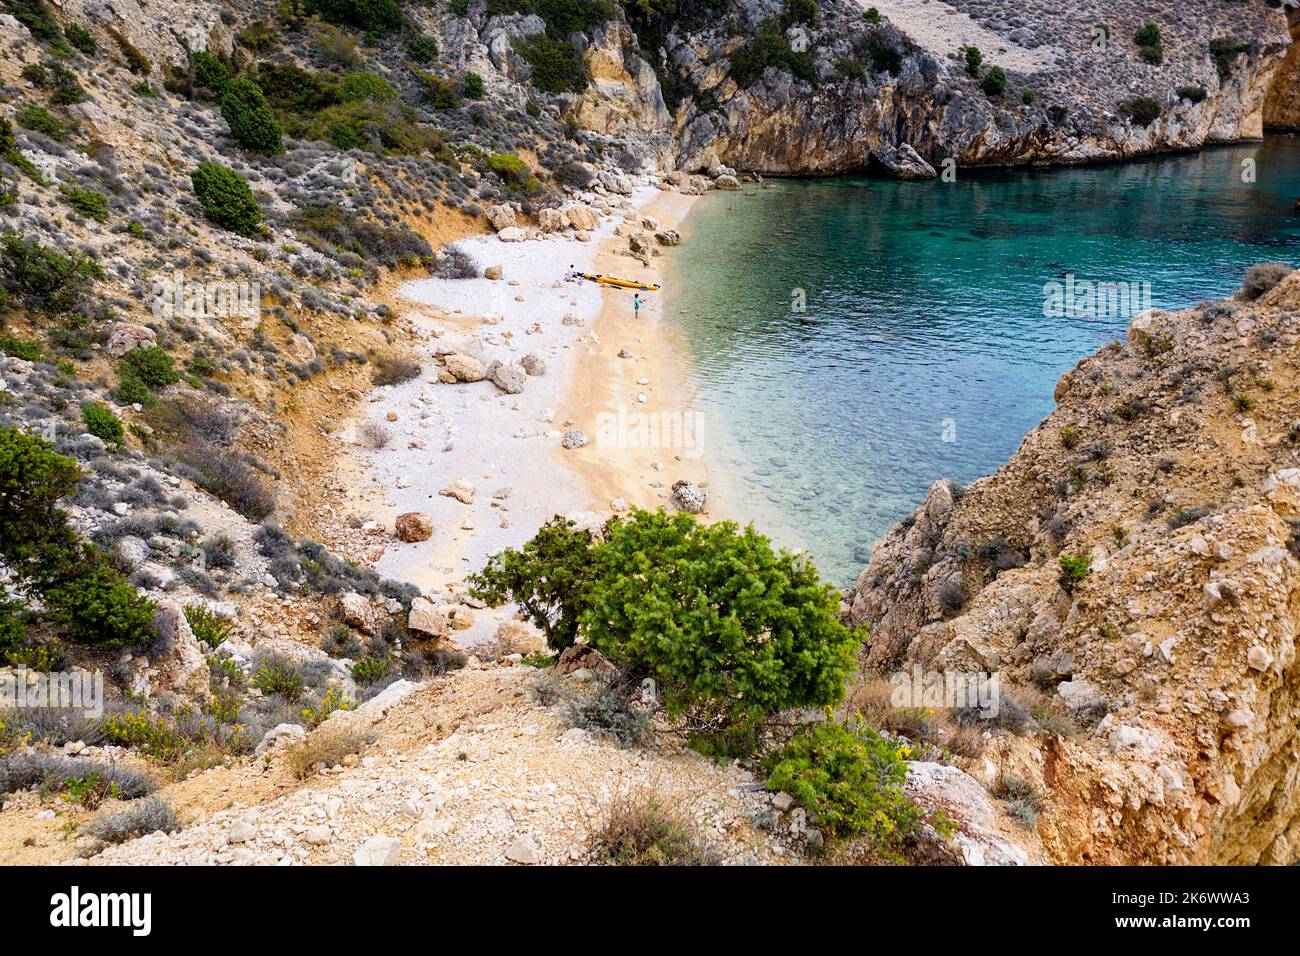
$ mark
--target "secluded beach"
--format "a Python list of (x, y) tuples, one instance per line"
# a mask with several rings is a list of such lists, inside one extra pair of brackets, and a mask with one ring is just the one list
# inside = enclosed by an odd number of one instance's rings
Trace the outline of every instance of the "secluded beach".
[[(638, 224), (648, 216), (658, 231), (677, 229), (696, 197), (646, 183), (608, 213), (587, 242), (566, 232), (506, 243), (495, 235), (474, 236), (457, 243), (483, 269), (499, 265), (501, 278), (427, 279), (404, 284), (398, 292), (417, 331), (422, 375), (399, 385), (372, 389), (360, 414), (338, 434), (356, 450), (367, 483), (378, 493), (369, 495), (369, 516), (391, 529), (397, 514), (415, 511), (431, 515), (435, 532), (429, 541), (406, 543), (390, 539), (375, 562), (382, 575), (412, 582), (428, 592), (463, 591), (464, 579), (501, 547), (518, 546), (556, 513), (593, 525), (624, 508), (669, 506), (672, 483), (684, 479), (708, 490), (708, 516), (731, 516), (707, 429), (693, 408), (689, 364), (659, 292), (643, 292), (639, 318), (633, 312), (633, 292), (564, 277), (572, 269), (663, 285), (665, 256), (655, 256), (647, 266), (624, 252), (628, 241), (614, 233), (621, 223)], [(541, 375), (529, 375), (520, 394), (508, 394), (489, 381), (449, 384), (439, 381), (436, 356), (455, 351), (506, 362), (533, 355), (546, 367)], [(585, 448), (563, 448), (561, 438), (575, 428), (590, 438)], [(473, 496), (441, 494), (459, 481), (473, 486)], [(383, 447), (375, 447), (374, 432), (387, 434)]]

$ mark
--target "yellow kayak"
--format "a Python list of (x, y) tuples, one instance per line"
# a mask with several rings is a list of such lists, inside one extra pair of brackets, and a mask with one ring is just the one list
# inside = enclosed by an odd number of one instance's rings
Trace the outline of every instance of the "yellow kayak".
[(661, 287), (657, 284), (651, 284), (597, 274), (579, 273), (579, 277), (595, 282), (620, 288), (632, 289), (644, 291), (658, 291)]

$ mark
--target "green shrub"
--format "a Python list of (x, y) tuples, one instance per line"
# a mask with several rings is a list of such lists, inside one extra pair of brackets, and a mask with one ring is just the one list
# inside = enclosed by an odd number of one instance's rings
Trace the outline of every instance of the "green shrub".
[(370, 33), (383, 33), (397, 28), (403, 24), (403, 14), (396, 0), (313, 0), (313, 6), (321, 18), (329, 23), (353, 26)]
[(0, 353), (30, 362), (36, 362), (43, 361), (45, 356), (44, 348), (39, 341), (21, 339), (5, 334), (0, 334)]
[(1053, 105), (1047, 108), (1047, 115), (1053, 124), (1059, 126), (1063, 124), (1068, 115), (1068, 108), (1058, 105)]
[(9, 293), (28, 309), (54, 315), (70, 312), (78, 307), (95, 279), (104, 278), (103, 270), (95, 261), (77, 250), (68, 256), (42, 246), (34, 239), (22, 240), (16, 233), (7, 232), (0, 239), (0, 277)]
[(558, 652), (573, 644), (578, 634), (579, 619), (594, 583), (593, 549), (594, 537), (590, 531), (576, 528), (573, 522), (557, 517), (542, 526), (534, 537), (524, 544), (521, 550), (505, 549), (494, 554), (483, 571), (470, 576), (471, 595), (495, 607), (507, 603), (517, 604), (532, 623), (542, 631), (550, 648)]
[(535, 88), (543, 92), (555, 94), (570, 92), (579, 93), (585, 91), (590, 81), (589, 71), (581, 54), (568, 40), (556, 40), (544, 32), (533, 35), (515, 38), (512, 42), (513, 49), (530, 65), (532, 72), (531, 81)]
[(162, 388), (179, 381), (179, 376), (175, 369), (173, 359), (162, 347), (156, 346), (140, 347), (130, 350), (118, 360), (118, 370), (120, 375), (134, 377), (151, 388)]
[(30, 31), (34, 39), (48, 44), (57, 51), (68, 51), (63, 31), (55, 20), (48, 4), (43, 0), (4, 0), (3, 10), (13, 16)]
[(66, 38), (72, 46), (87, 56), (93, 56), (97, 51), (97, 43), (92, 34), (83, 27), (75, 23), (70, 23), (65, 29)]
[(232, 80), (232, 75), (228, 65), (208, 51), (199, 51), (192, 54), (195, 85), (209, 90), (220, 97), (225, 93)]
[(1031, 105), (1035, 102), (1037, 95), (1035, 91), (1027, 89), (1023, 91), (1021, 99), (1024, 105)]
[(482, 98), (485, 94), (485, 85), (482, 76), (474, 72), (469, 72), (466, 75), (462, 84), (463, 92), (467, 98), (476, 99)]
[(303, 678), (301, 673), (287, 662), (279, 660), (271, 660), (262, 663), (254, 673), (251, 684), (265, 694), (278, 694), (291, 703), (295, 703), (301, 698), (303, 687)]
[(229, 126), (235, 140), (250, 151), (262, 155), (276, 155), (283, 152), (282, 131), (260, 87), (254, 81), (244, 78), (239, 78), (230, 81), (220, 99), (221, 111)]
[(1130, 99), (1120, 104), (1119, 109), (1121, 114), (1129, 117), (1137, 124), (1144, 127), (1151, 125), (1162, 113), (1162, 108), (1156, 100), (1144, 97)]
[(921, 813), (903, 791), (907, 768), (907, 749), (870, 729), (826, 721), (800, 729), (788, 743), (763, 761), (769, 790), (789, 793), (804, 807), (820, 829), (836, 838), (866, 836), (884, 853), (897, 852), (903, 839), (919, 827)]
[(1177, 87), (1176, 93), (1179, 97), (1192, 103), (1197, 104), (1202, 102), (1208, 97), (1208, 92), (1206, 88), (1202, 86), (1193, 86), (1189, 85)]
[(152, 602), (144, 598), (96, 553), (91, 561), (66, 564), (57, 582), (42, 589), (42, 595), (47, 607), (46, 616), (54, 623), (63, 627), (69, 640), (112, 648), (131, 646), (149, 642), (155, 635), (152, 624), (156, 608)]
[(1211, 40), (1209, 44), (1209, 53), (1215, 65), (1221, 83), (1225, 82), (1231, 76), (1232, 65), (1246, 46), (1230, 37), (1219, 37)]
[(817, 0), (786, 0), (786, 14), (785, 18), (788, 23), (798, 23), (811, 24), (815, 19), (818, 11)]
[(357, 102), (365, 100), (380, 102), (392, 101), (398, 98), (398, 92), (387, 80), (375, 73), (367, 71), (357, 71), (348, 74), (344, 77), (341, 88), (342, 99), (346, 102)]
[(1087, 555), (1072, 556), (1063, 554), (1059, 558), (1060, 569), (1058, 579), (1061, 586), (1067, 593), (1072, 593), (1077, 585), (1086, 578), (1090, 570), (1090, 562)]
[(1006, 91), (1007, 79), (1004, 69), (995, 66), (986, 73), (980, 84), (982, 91), (989, 97), (1000, 96)]
[(844, 680), (853, 668), (859, 639), (839, 622), (839, 598), (804, 557), (773, 550), (769, 541), (750, 527), (741, 530), (731, 521), (703, 525), (690, 516), (637, 511), (629, 518), (610, 523), (604, 540), (594, 549), (596, 582), (579, 624), (588, 642), (615, 664), (634, 675), (653, 679), (669, 718), (684, 717), (699, 743), (732, 751), (775, 713), (792, 707), (831, 706), (842, 698)]
[(248, 184), (241, 176), (226, 166), (211, 162), (202, 162), (191, 175), (194, 190), (207, 219), (218, 225), (244, 236), (252, 235), (261, 221), (262, 215)]
[(257, 83), (274, 109), (285, 114), (297, 114), (309, 116), (341, 102), (340, 82), (329, 73), (308, 71), (290, 63), (260, 63), (257, 69)]
[(1139, 51), (1139, 55), (1143, 62), (1153, 65), (1160, 65), (1163, 61), (1162, 40), (1160, 32), (1157, 26), (1151, 23), (1147, 23), (1137, 31), (1134, 38)]
[(17, 111), (15, 115), (16, 122), (26, 129), (41, 133), (57, 141), (66, 141), (70, 131), (69, 126), (49, 113), (46, 108), (37, 104), (30, 104)]
[(106, 222), (109, 214), (108, 201), (107, 197), (103, 194), (91, 189), (68, 185), (64, 185), (59, 188), (61, 193), (70, 206), (86, 217), (101, 223)]
[(436, 59), (439, 53), (438, 43), (435, 37), (422, 31), (411, 35), (408, 39), (406, 49), (409, 58), (417, 64), (426, 64)]
[(105, 406), (96, 402), (86, 402), (81, 405), (83, 419), (89, 433), (111, 444), (120, 444), (124, 438), (124, 429), (121, 421)]
[(969, 46), (964, 49), (964, 62), (967, 75), (973, 78), (978, 77), (982, 66), (983, 59), (981, 51), (977, 47)]
[(730, 76), (738, 85), (743, 87), (751, 85), (758, 80), (768, 66), (791, 73), (795, 77), (811, 83), (816, 80), (811, 53), (807, 51), (797, 52), (791, 49), (778, 22), (770, 19), (761, 23), (756, 33), (741, 47), (730, 55)]
[(184, 615), (196, 639), (214, 650), (227, 640), (234, 628), (233, 622), (221, 617), (204, 604), (191, 604), (184, 607)]
[(119, 374), (119, 383), (113, 394), (115, 399), (119, 404), (148, 406), (153, 404), (154, 400), (152, 392), (142, 381), (130, 374)]
[(403, 154), (415, 154), (436, 149), (442, 145), (442, 138), (436, 130), (418, 123), (412, 111), (400, 102), (363, 101), (344, 103), (326, 109), (313, 116), (304, 133), (307, 138), (327, 140), (342, 149), (365, 148), (380, 152), (386, 150)]
[(882, 18), (877, 8), (875, 7), (869, 7), (864, 14), (864, 18), (867, 22), (875, 24), (882, 22)]
[(382, 656), (368, 655), (354, 663), (351, 668), (354, 680), (362, 685), (375, 683), (391, 674), (393, 667), (392, 658), (386, 654)]
[(24, 605), (17, 601), (0, 601), (0, 665), (9, 663), (11, 654), (26, 646), (26, 610)]
[(81, 474), (76, 462), (53, 452), (51, 445), (40, 438), (12, 428), (0, 430), (0, 529), (0, 558), (25, 587), (38, 594), (44, 607), (43, 616), (54, 625), (63, 627), (68, 639), (113, 648), (143, 643), (152, 639), (153, 604), (139, 596), (96, 550), (80, 541), (57, 502), (74, 491)]

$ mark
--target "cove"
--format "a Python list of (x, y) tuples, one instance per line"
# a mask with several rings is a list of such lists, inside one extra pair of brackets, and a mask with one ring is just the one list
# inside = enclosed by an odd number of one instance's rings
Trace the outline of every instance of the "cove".
[(847, 586), (864, 566), (876, 538), (920, 504), (931, 482), (943, 476), (966, 483), (1001, 467), (1030, 429), (1053, 409), (1052, 389), (1060, 374), (1107, 342), (1124, 336), (1132, 312), (1144, 307), (1181, 308), (1233, 293), (1247, 267), (1268, 259), (1300, 264), (1300, 138), (1270, 135), (1263, 142), (1102, 166), (958, 173), (956, 182), (905, 183), (861, 178), (787, 180), (702, 197), (687, 218), (687, 240), (671, 257), (666, 315), (679, 326), (694, 374), (692, 409), (712, 422), (710, 456), (727, 470), (735, 507), (785, 546), (808, 548), (827, 580)]

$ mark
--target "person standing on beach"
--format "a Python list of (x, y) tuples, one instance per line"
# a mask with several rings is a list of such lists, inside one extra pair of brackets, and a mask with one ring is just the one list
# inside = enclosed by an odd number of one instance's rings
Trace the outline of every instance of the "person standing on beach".
[(639, 318), (639, 310), (641, 306), (641, 300), (638, 293), (634, 293), (633, 303), (634, 309), (634, 318)]

